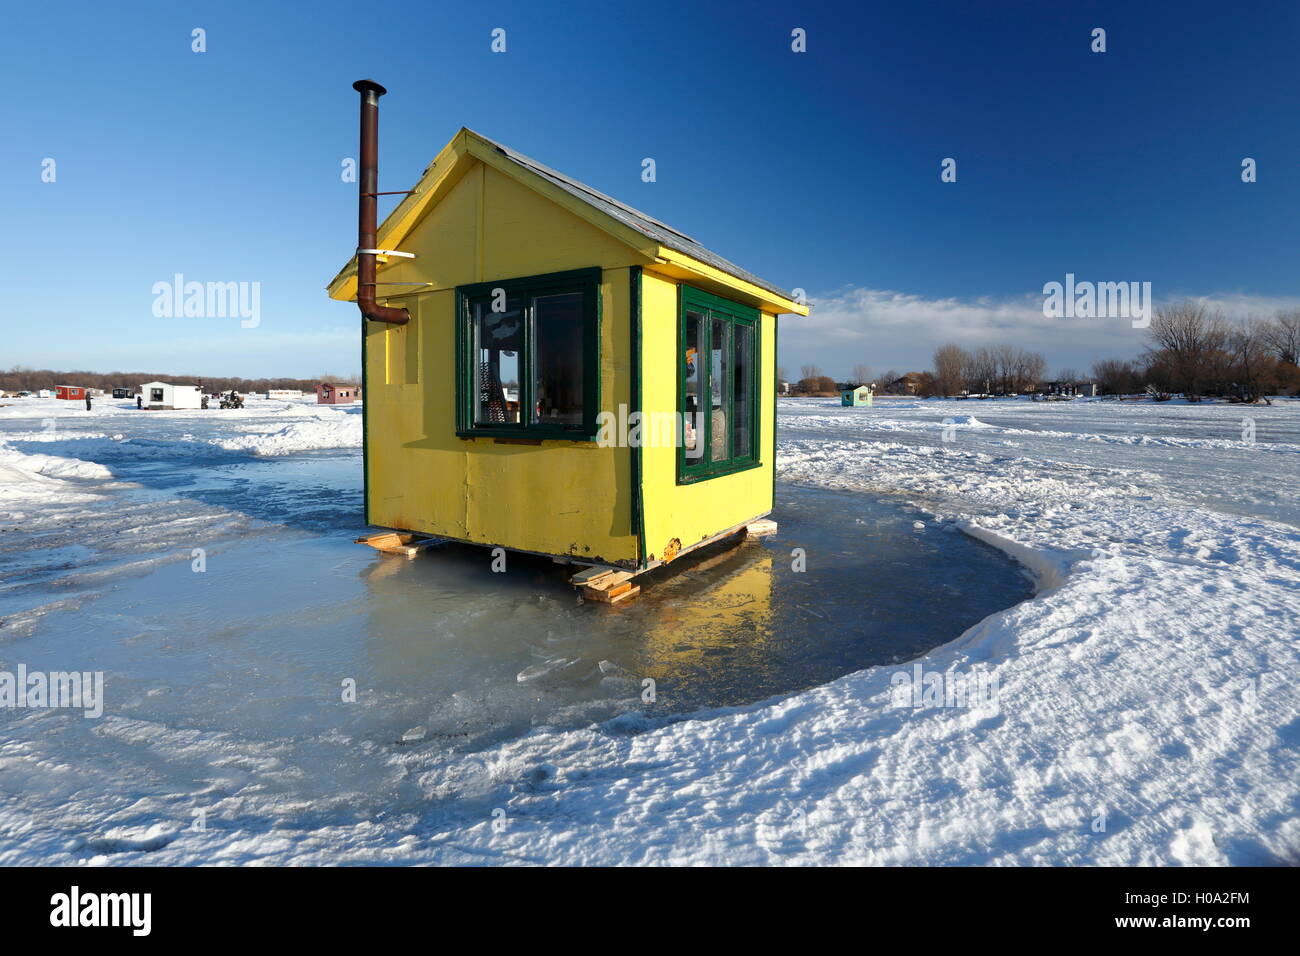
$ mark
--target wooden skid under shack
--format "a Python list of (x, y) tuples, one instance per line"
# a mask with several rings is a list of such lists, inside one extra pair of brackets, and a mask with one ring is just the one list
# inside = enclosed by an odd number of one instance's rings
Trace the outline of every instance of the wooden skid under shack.
[[(641, 587), (635, 581), (649, 571), (644, 571), (639, 574), (604, 565), (590, 565), (570, 577), (570, 584), (577, 589), (584, 600), (611, 605), (619, 604), (633, 599), (641, 593)], [(384, 531), (355, 538), (356, 543), (364, 544), (383, 553), (411, 558), (441, 541), (439, 538), (395, 531)], [(711, 543), (718, 544), (726, 540), (732, 540), (736, 546), (746, 541), (776, 535), (778, 527), (773, 519), (761, 519), (742, 527), (732, 534)], [(712, 566), (717, 560), (709, 559), (696, 567), (701, 568)]]
[(383, 553), (398, 555), (410, 558), (437, 543), (439, 539), (432, 537), (426, 537), (404, 532), (389, 531), (358, 537), (356, 543), (365, 544)]
[[(614, 605), (634, 598), (641, 593), (641, 588), (635, 581), (650, 571), (637, 574), (606, 566), (590, 566), (570, 578), (570, 582), (585, 600)], [(715, 556), (693, 566), (688, 570), (700, 570), (712, 566), (745, 541), (776, 535), (778, 528), (776, 521), (769, 519), (761, 519), (748, 525), (735, 534), (714, 542), (716, 544), (729, 540), (733, 543), (724, 554)]]

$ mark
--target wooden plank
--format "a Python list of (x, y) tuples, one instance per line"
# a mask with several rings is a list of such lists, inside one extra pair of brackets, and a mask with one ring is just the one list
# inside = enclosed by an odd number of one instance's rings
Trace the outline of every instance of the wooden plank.
[(383, 549), (405, 544), (413, 535), (391, 531), (361, 536), (356, 539), (356, 543), (365, 544), (377, 549)]
[(589, 588), (584, 588), (582, 592), (584, 599), (593, 601), (597, 603), (614, 604), (623, 601), (640, 593), (641, 588), (627, 581), (608, 590), (596, 590)]
[(604, 577), (615, 573), (616, 569), (604, 566), (590, 566), (570, 577), (570, 583), (576, 586), (582, 586), (590, 584)]
[(355, 542), (365, 544), (383, 553), (404, 556), (410, 558), (435, 544), (439, 543), (440, 539), (432, 537), (420, 537), (412, 533), (390, 531), (358, 537)]
[[(743, 522), (708, 537), (687, 547), (682, 548), (674, 558), (678, 559), (709, 547), (734, 536), (739, 536), (741, 541), (745, 540), (747, 526), (761, 519), (754, 519)], [(651, 560), (636, 573), (641, 574), (668, 564), (661, 560)]]
[(634, 598), (641, 592), (641, 587), (633, 585), (627, 590), (612, 598), (608, 603), (612, 605)]
[(635, 586), (629, 581), (624, 581), (606, 589), (589, 587), (583, 588), (582, 594), (585, 599), (592, 600), (603, 603), (612, 603), (615, 599), (631, 590)]
[(614, 597), (629, 590), (632, 586), (628, 581), (607, 589), (601, 589), (590, 587), (583, 588), (582, 593), (584, 598), (605, 603), (609, 603)]
[(439, 543), (439, 539), (433, 538), (425, 538), (410, 543), (382, 549), (383, 553), (395, 554), (411, 558), (432, 546)]
[(596, 590), (605, 591), (622, 585), (632, 580), (633, 576), (630, 572), (615, 571), (592, 580), (585, 587), (589, 590)]
[(754, 539), (772, 536), (776, 534), (778, 530), (778, 526), (777, 522), (771, 519), (762, 519), (749, 523), (746, 527), (746, 537), (749, 539)]

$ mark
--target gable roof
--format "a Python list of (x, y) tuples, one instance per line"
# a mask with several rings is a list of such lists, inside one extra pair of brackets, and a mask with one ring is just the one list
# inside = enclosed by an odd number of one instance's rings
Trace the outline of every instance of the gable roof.
[(689, 236), (656, 219), (501, 144), (475, 133), (481, 139), (510, 161), (543, 176), (583, 202), (627, 225), (660, 244), (676, 250), (728, 274), (774, 293), (785, 299), (792, 299), (791, 294), (777, 286), (758, 277), (708, 249)]
[[(760, 291), (771, 305), (783, 311), (806, 315), (809, 309), (788, 292), (734, 264), (673, 227), (480, 134), (463, 127), (428, 167), (414, 190), (388, 216), (377, 230), (378, 247), (393, 249), (414, 229), (445, 183), (455, 181), (454, 170), (470, 157), (492, 166), (557, 202), (601, 229), (637, 248), (651, 259), (664, 258), (665, 249), (673, 252), (666, 259), (679, 268), (716, 280), (716, 272)], [(331, 294), (340, 297), (356, 269), (355, 255), (329, 286)]]

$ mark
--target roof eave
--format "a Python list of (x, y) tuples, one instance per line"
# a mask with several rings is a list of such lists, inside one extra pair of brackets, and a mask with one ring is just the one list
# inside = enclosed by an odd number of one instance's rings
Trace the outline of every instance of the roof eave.
[(671, 278), (695, 278), (715, 287), (739, 295), (747, 302), (763, 311), (774, 314), (794, 314), (805, 316), (809, 314), (809, 306), (796, 300), (788, 295), (747, 281), (671, 248), (660, 246), (656, 259), (659, 270)]

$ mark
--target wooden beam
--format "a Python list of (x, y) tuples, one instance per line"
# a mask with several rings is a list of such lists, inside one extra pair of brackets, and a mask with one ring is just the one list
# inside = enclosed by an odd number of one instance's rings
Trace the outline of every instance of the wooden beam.
[(572, 576), (569, 581), (573, 586), (578, 587), (589, 585), (605, 577), (619, 572), (616, 568), (598, 565), (588, 567)]
[(410, 558), (432, 546), (439, 543), (441, 539), (421, 536), (405, 532), (390, 531), (358, 537), (356, 543), (365, 544), (383, 553), (402, 556)]

